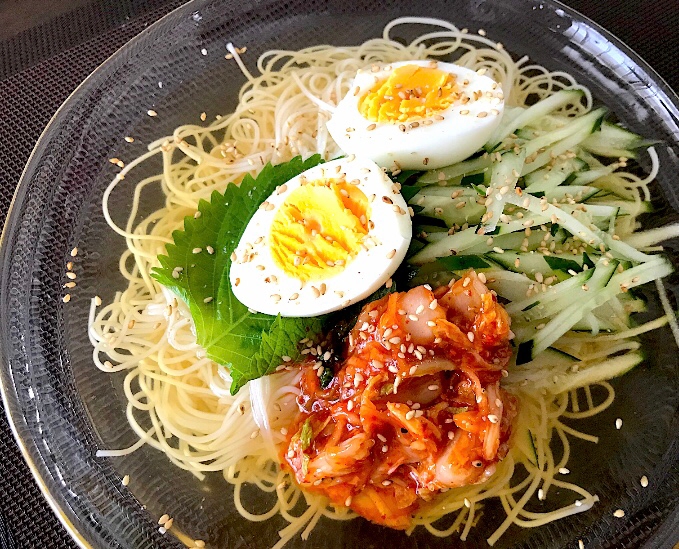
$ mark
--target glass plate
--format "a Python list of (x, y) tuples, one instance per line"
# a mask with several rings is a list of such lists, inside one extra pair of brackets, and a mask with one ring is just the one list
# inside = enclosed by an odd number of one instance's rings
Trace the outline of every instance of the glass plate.
[[(99, 294), (106, 302), (124, 283), (116, 268), (124, 242), (106, 227), (100, 207), (103, 190), (115, 173), (110, 157), (130, 159), (143, 152), (145, 144), (206, 112), (209, 117), (232, 110), (243, 79), (235, 64), (224, 59), (226, 41), (248, 46), (247, 61), (251, 67), (259, 54), (271, 48), (298, 48), (318, 43), (355, 44), (377, 35), (387, 21), (405, 14), (444, 18), (473, 31), (481, 28), (516, 55), (529, 54), (536, 63), (572, 74), (632, 130), (662, 142), (656, 147), (662, 164), (658, 182), (666, 199), (648, 222), (656, 226), (670, 219), (679, 205), (674, 179), (679, 170), (677, 97), (643, 61), (603, 29), (557, 2), (522, 0), (432, 0), (428, 1), (262, 0), (237, 2), (207, 0), (190, 2), (162, 19), (120, 50), (81, 85), (57, 113), (39, 141), (25, 171), (3, 233), (0, 314), (3, 396), (17, 439), (47, 499), (81, 546), (138, 548), (185, 546), (176, 536), (159, 534), (157, 520), (164, 512), (176, 518), (172, 532), (185, 541), (204, 538), (213, 547), (268, 547), (277, 541), (282, 518), (254, 524), (241, 519), (232, 506), (231, 489), (217, 473), (203, 482), (174, 467), (161, 453), (146, 447), (125, 458), (95, 458), (96, 449), (125, 447), (136, 441), (125, 418), (121, 376), (103, 374), (93, 366), (86, 330), (90, 298)], [(571, 477), (602, 498), (592, 511), (536, 529), (511, 528), (499, 542), (498, 547), (576, 547), (579, 538), (589, 547), (636, 547), (642, 538), (649, 547), (668, 547), (679, 538), (679, 414), (678, 351), (669, 331), (656, 331), (648, 338), (646, 363), (615, 382), (618, 397), (613, 406), (584, 428), (601, 437), (599, 444), (575, 444)], [(419, 528), (411, 537), (358, 520), (341, 523), (322, 521), (306, 543), (295, 537), (289, 547), (382, 547), (401, 548), (458, 547), (457, 536), (438, 540)], [(485, 539), (504, 516), (498, 504), (489, 504), (465, 546), (486, 547)], [(78, 278), (70, 304), (61, 301), (67, 261), (73, 261)], [(129, 200), (118, 192), (112, 206), (114, 216), (125, 213)], [(142, 203), (146, 212), (156, 208), (160, 197), (149, 197)], [(624, 520), (612, 517), (618, 507), (627, 511)], [(638, 485), (643, 474), (651, 480), (648, 489)], [(620, 431), (612, 427), (619, 416), (625, 423)], [(124, 474), (132, 478), (128, 488), (120, 484)], [(256, 508), (266, 502), (254, 499), (249, 503)], [(159, 112), (155, 118), (146, 115), (148, 108)], [(133, 144), (122, 140), (127, 135), (136, 136)], [(74, 259), (69, 254), (76, 245), (80, 251)], [(676, 276), (668, 284), (674, 292)], [(145, 170), (158, 170), (151, 162)]]

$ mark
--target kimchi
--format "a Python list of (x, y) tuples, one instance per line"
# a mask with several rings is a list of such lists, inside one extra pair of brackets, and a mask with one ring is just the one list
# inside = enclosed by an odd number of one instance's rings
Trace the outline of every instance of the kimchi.
[(462, 278), (436, 290), (422, 285), (406, 292), (390, 294), (365, 306), (344, 342), (332, 380), (323, 388), (319, 374), (320, 361), (308, 359), (303, 365), (298, 402), (300, 412), (291, 426), (283, 457), (299, 485), (306, 490), (326, 495), (333, 504), (346, 506), (372, 522), (398, 529), (408, 529), (419, 506), (448, 489), (486, 481), (507, 453), (512, 421), (516, 414), (516, 400), (499, 386), (512, 352), (510, 318), (495, 296), (473, 270)]

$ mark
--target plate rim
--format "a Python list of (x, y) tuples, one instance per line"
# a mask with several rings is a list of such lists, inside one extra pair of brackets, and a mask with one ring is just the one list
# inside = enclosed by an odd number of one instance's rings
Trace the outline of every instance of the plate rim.
[[(149, 38), (157, 28), (182, 12), (188, 12), (197, 7), (209, 4), (214, 0), (188, 0), (162, 16), (118, 48), (102, 62), (73, 90), (53, 114), (38, 138), (25, 164), (10, 202), (0, 236), (0, 266), (12, 259), (8, 253), (8, 242), (15, 225), (12, 221), (18, 216), (18, 204), (25, 196), (36, 171), (37, 159), (48, 149), (54, 129), (78, 98), (87, 96), (87, 86), (97, 77), (114, 65), (123, 52)], [(28, 446), (32, 445), (38, 454), (42, 455), (34, 438), (20, 432), (20, 423), (24, 416), (20, 412), (20, 400), (15, 390), (5, 349), (0, 346), (0, 393), (5, 411), (5, 415), (15, 441), (42, 495), (59, 521), (77, 545), (83, 549), (97, 549), (87, 539), (75, 523), (70, 520), (63, 509), (58, 496), (52, 493), (44, 479), (48, 472), (32, 459)], [(649, 63), (615, 34), (589, 17), (558, 0), (521, 0), (529, 8), (531, 4), (535, 6), (550, 6), (555, 10), (561, 10), (574, 19), (584, 22), (599, 32), (608, 42), (621, 51), (643, 70), (665, 95), (669, 103), (679, 116), (679, 95)], [(654, 542), (679, 538), (679, 503), (644, 543), (644, 547), (655, 547)], [(0, 309), (0, 321), (4, 321), (6, 314)], [(253, 4), (266, 3), (266, 0), (254, 0)], [(679, 146), (679, 135), (675, 135), (676, 143)], [(78, 521), (83, 522), (82, 518), (78, 516)], [(2, 291), (0, 286), (0, 301)]]

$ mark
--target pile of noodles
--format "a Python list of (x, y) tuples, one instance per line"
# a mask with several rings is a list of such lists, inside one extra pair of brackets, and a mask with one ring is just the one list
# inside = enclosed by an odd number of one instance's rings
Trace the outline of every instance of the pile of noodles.
[[(527, 57), (516, 61), (497, 43), (438, 20), (403, 18), (389, 23), (380, 37), (352, 47), (315, 46), (298, 51), (270, 51), (258, 58), (256, 71), (249, 72), (235, 49), (230, 46), (232, 61), (238, 63), (247, 80), (240, 92), (237, 110), (206, 125), (186, 125), (150, 145), (147, 153), (127, 165), (106, 189), (102, 205), (110, 227), (126, 239), (127, 248), (118, 265), (128, 284), (109, 304), (92, 303), (89, 326), (95, 365), (105, 372), (125, 371), (124, 390), (128, 400), (127, 417), (140, 442), (127, 449), (99, 451), (100, 456), (121, 456), (147, 444), (163, 451), (174, 464), (202, 478), (206, 472), (219, 471), (233, 487), (237, 509), (249, 521), (263, 521), (279, 513), (290, 524), (281, 531), (277, 549), (297, 534), (306, 538), (322, 516), (342, 521), (356, 515), (345, 508), (334, 508), (321, 496), (302, 492), (280, 468), (276, 445), (284, 440), (285, 427), (295, 412), (298, 372), (287, 371), (252, 382), (231, 397), (229, 371), (207, 359), (196, 341), (191, 320), (183, 305), (149, 276), (173, 231), (182, 227), (184, 217), (195, 213), (200, 199), (208, 199), (214, 190), (223, 191), (229, 182), (240, 182), (245, 174), (256, 175), (265, 163), (280, 163), (299, 155), (306, 157), (319, 152), (326, 160), (342, 154), (324, 127), (336, 103), (345, 95), (357, 70), (370, 64), (429, 58), (444, 58), (475, 70), (483, 68), (502, 86), (508, 105), (520, 106), (565, 88), (578, 87), (572, 76), (529, 63)], [(478, 519), (485, 499), (498, 497), (507, 515), (488, 541), (493, 544), (511, 524), (531, 528), (592, 507), (598, 497), (558, 476), (568, 462), (572, 436), (596, 443), (597, 438), (575, 430), (563, 421), (596, 415), (613, 402), (614, 390), (608, 383), (556, 392), (537, 383), (513, 382), (511, 375), (503, 385), (520, 400), (520, 413), (515, 425), (513, 447), (487, 483), (445, 491), (419, 511), (413, 522), (439, 537), (456, 533), (464, 540)], [(574, 338), (572, 345), (597, 360), (635, 350), (639, 345), (633, 336), (668, 322), (666, 318), (625, 333)], [(546, 499), (551, 487), (572, 493), (572, 504), (547, 512), (530, 512), (525, 505), (532, 498)], [(108, 212), (109, 196), (113, 193), (133, 193), (133, 204), (125, 227), (116, 226)], [(240, 501), (246, 483), (272, 495), (270, 511), (252, 515)], [(609, 177), (639, 202), (647, 197), (650, 178), (642, 179), (631, 173), (617, 172)], [(428, 23), (436, 29), (405, 46), (389, 37), (395, 26), (413, 23)], [(143, 219), (137, 219), (141, 196), (149, 186), (160, 186), (165, 196), (165, 206)], [(156, 154), (162, 157), (163, 171), (132, 186), (129, 182), (134, 168)], [(592, 106), (588, 91), (583, 104), (577, 108), (585, 112)], [(634, 216), (629, 216), (630, 232), (634, 229)], [(527, 442), (527, 433), (532, 433), (533, 444)]]

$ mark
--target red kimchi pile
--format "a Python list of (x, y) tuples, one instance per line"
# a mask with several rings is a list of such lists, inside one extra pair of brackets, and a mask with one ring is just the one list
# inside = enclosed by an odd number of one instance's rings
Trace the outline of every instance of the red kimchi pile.
[(472, 270), (460, 280), (432, 291), (425, 285), (366, 304), (338, 354), (341, 359), (327, 388), (322, 388), (316, 356), (304, 362), (298, 401), (300, 411), (289, 431), (288, 446), (282, 449), (283, 459), (303, 489), (326, 495), (334, 504), (347, 506), (370, 521), (399, 529), (407, 529), (417, 508), (444, 490), (486, 481), (507, 453), (512, 421), (517, 412), (516, 400), (499, 386), (512, 353), (510, 318), (494, 294)]

